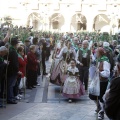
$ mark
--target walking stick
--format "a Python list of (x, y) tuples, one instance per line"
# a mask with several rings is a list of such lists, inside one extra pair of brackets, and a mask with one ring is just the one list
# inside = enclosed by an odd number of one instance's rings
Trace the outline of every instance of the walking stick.
[[(7, 83), (8, 85), (7, 80), (8, 68), (8, 63), (7, 64), (5, 72), (5, 79), (4, 84), (5, 86), (4, 86), (3, 98), (3, 107), (7, 107), (6, 106), (7, 104), (7, 94), (8, 96), (7, 89), (7, 85), (8, 87)], [(8, 62), (8, 61), (9, 55), (9, 50), (10, 46), (8, 44), (8, 49), (7, 62)], [(5, 95), (6, 99), (6, 103), (5, 104), (4, 102), (4, 97), (5, 91), (6, 93), (6, 97)], [(10, 44), (11, 42), (11, 36), (10, 38)], [(6, 92), (5, 89), (5, 88), (6, 86)], [(5, 81), (6, 83), (6, 85), (5, 85)], [(4, 104), (6, 105), (4, 106), (4, 105)]]
[(43, 76), (44, 78), (43, 71), (43, 65), (41, 60), (40, 64), (40, 68), (42, 81), (43, 83)]
[[(24, 101), (26, 97), (26, 85), (27, 73), (27, 68), (25, 64), (25, 76), (23, 82), (24, 95)], [(25, 55), (27, 55), (26, 48), (25, 50)], [(25, 34), (28, 34), (28, 30), (27, 28), (27, 33)], [(24, 42), (26, 38), (22, 40), (24, 41), (22, 42)]]
[[(90, 51), (90, 58), (92, 54), (92, 47), (93, 41), (90, 41), (89, 47), (88, 48)], [(90, 79), (89, 77), (88, 82), (89, 84)], [(89, 87), (87, 84), (87, 89), (88, 91), (88, 87)], [(90, 64), (91, 62), (91, 57), (90, 59)]]
[[(27, 73), (26, 64), (25, 67), (25, 74), (23, 86), (24, 92), (24, 101), (26, 97), (25, 98), (26, 92), (26, 83)], [(26, 48), (25, 50), (25, 56), (26, 54)]]

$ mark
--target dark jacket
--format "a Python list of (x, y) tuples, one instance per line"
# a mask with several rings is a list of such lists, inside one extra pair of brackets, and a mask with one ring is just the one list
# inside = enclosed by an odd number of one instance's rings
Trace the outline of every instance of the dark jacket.
[[(90, 63), (90, 55), (91, 53), (89, 49), (87, 52), (87, 67), (89, 67)], [(77, 51), (79, 52), (78, 58), (79, 62), (83, 63), (82, 62), (82, 58), (83, 58), (82, 54), (82, 50)]]
[(2, 59), (0, 59), (0, 82), (3, 76), (4, 70), (6, 66), (6, 65)]
[(12, 47), (10, 47), (9, 51), (8, 62), (9, 60), (8, 71), (8, 76), (17, 75), (19, 70), (19, 66), (18, 57), (17, 51)]
[(120, 120), (120, 77), (113, 79), (111, 83), (109, 94), (109, 95), (105, 103), (105, 111), (107, 116), (111, 119), (116, 120)]
[(46, 48), (47, 44), (44, 42), (41, 44), (43, 45), (42, 52), (42, 60), (45, 60), (46, 56), (46, 52), (49, 52), (45, 50), (48, 50)]
[(2, 41), (0, 41), (0, 47), (5, 45), (6, 44)]

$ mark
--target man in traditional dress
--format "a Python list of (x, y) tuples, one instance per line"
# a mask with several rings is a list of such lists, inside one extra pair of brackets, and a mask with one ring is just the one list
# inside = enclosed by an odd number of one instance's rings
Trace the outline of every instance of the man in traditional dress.
[(91, 53), (89, 49), (88, 48), (88, 41), (86, 40), (84, 40), (82, 44), (82, 48), (77, 52), (77, 58), (79, 66), (80, 78), (81, 82), (84, 83), (85, 87), (85, 90), (87, 90), (88, 86), (88, 77), (89, 71), (90, 59), (90, 55)]

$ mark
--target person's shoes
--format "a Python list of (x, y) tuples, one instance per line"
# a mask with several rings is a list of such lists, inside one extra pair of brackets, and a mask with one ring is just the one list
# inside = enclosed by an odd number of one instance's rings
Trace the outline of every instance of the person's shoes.
[(43, 73), (43, 75), (48, 75), (48, 73)]
[(26, 88), (32, 90), (32, 87), (31, 87)]
[(21, 100), (22, 99), (18, 96), (15, 96), (16, 101), (17, 100)]
[(24, 95), (18, 94), (18, 97), (22, 98), (23, 96)]
[(17, 102), (15, 101), (7, 101), (8, 104), (17, 104)]
[(40, 84), (35, 85), (38, 86), (40, 86)]
[(98, 120), (103, 120), (104, 118), (104, 111), (100, 110), (102, 111), (99, 111), (98, 116)]
[(32, 86), (32, 88), (37, 88), (34, 86)]
[(70, 103), (72, 103), (72, 100), (70, 99), (67, 101)]

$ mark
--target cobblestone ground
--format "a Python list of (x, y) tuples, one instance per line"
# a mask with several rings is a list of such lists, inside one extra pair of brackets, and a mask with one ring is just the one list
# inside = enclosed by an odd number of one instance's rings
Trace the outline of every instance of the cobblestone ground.
[[(6, 108), (1, 108), (0, 111), (0, 120), (97, 120), (97, 116), (95, 113), (95, 109), (96, 109), (95, 105), (88, 97), (87, 93), (78, 100), (77, 100), (72, 103), (68, 103), (66, 99), (61, 96), (60, 91), (61, 88), (50, 83), (49, 82), (49, 78), (46, 76), (45, 75), (43, 81), (40, 75), (38, 78), (38, 80), (41, 85), (36, 88), (32, 90), (26, 90), (26, 94), (25, 99), (20, 100), (17, 105), (7, 105)], [(49, 62), (46, 62), (47, 66), (47, 70), (49, 71), (51, 65), (51, 61), (47, 61)], [(105, 120), (109, 120), (108, 119), (105, 115)]]

